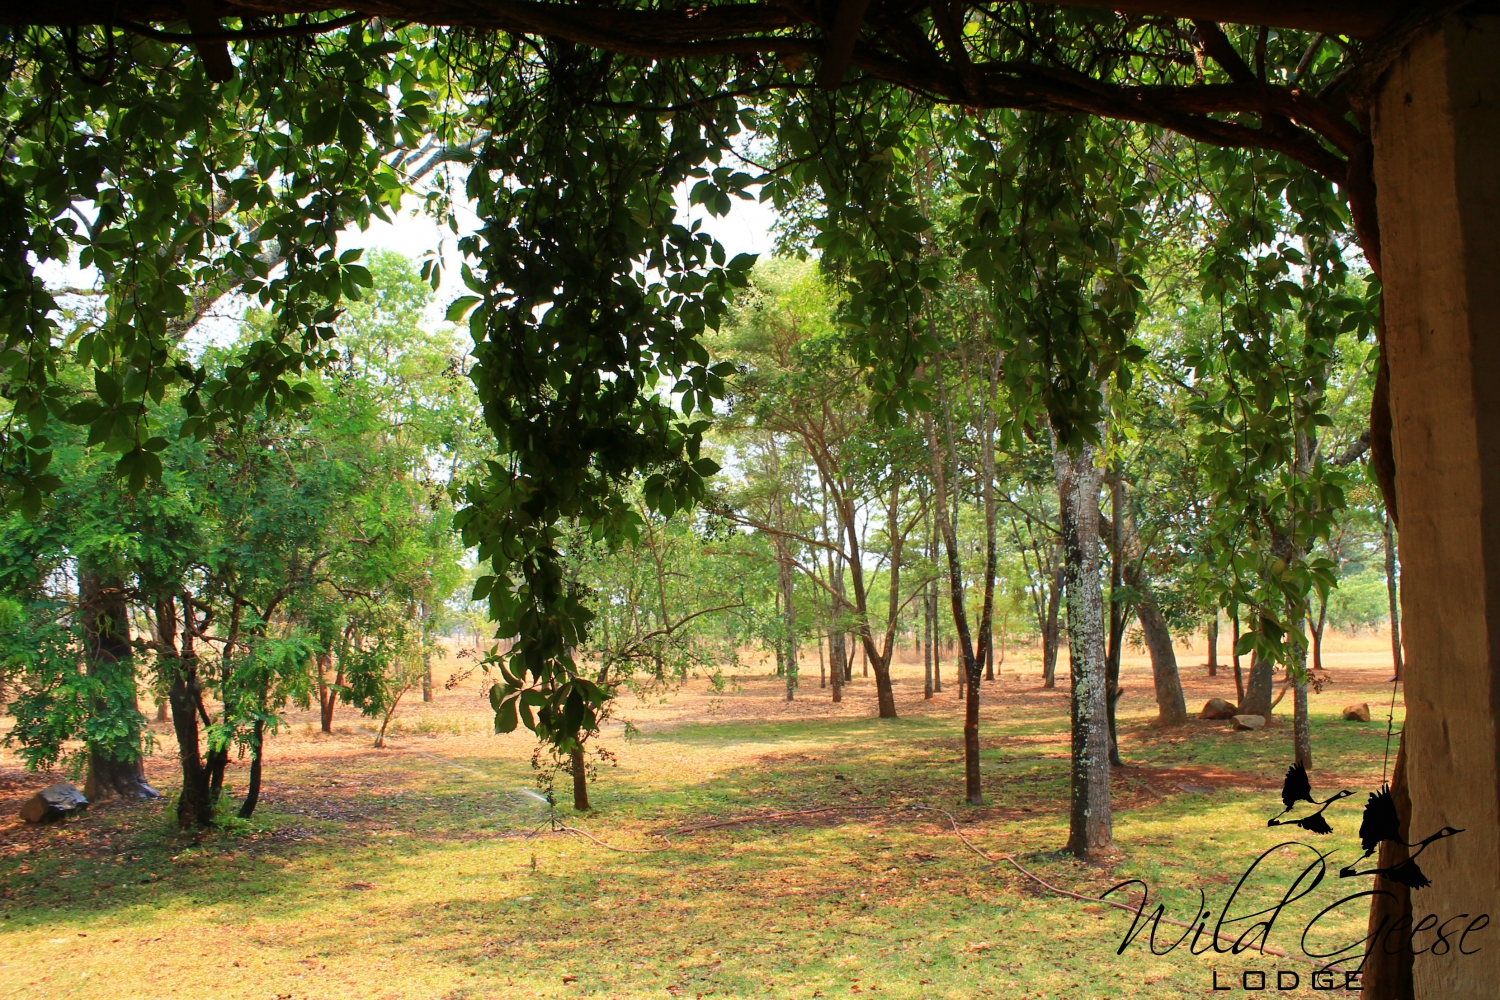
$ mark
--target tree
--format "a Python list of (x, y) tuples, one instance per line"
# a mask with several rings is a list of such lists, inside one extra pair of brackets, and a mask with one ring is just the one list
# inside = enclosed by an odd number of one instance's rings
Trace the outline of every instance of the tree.
[[(807, 267), (789, 264), (756, 276), (754, 290), (739, 305), (735, 335), (725, 347), (748, 363), (736, 380), (735, 423), (753, 428), (760, 438), (745, 438), (746, 444), (774, 449), (773, 440), (792, 440), (813, 468), (816, 487), (832, 516), (816, 538), (804, 527), (779, 526), (752, 515), (745, 523), (789, 543), (832, 557), (826, 571), (813, 561), (795, 560), (801, 574), (829, 595), (833, 620), (849, 617), (875, 677), (880, 717), (897, 716), (890, 674), (903, 609), (916, 597), (917, 589), (902, 585), (907, 539), (922, 518), (905, 473), (913, 464), (915, 437), (908, 428), (893, 428), (871, 420), (863, 410), (870, 404), (854, 360), (845, 350), (844, 335), (833, 326), (829, 293)], [(885, 589), (883, 622), (874, 619), (877, 586)], [(872, 538), (882, 551), (873, 553), (863, 534), (871, 523), (880, 526)], [(843, 590), (843, 569), (849, 572), (849, 591)]]

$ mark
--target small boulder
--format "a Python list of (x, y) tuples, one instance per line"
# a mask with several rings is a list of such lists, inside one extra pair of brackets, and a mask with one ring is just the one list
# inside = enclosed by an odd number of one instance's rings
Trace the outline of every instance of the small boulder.
[(1369, 722), (1371, 719), (1371, 714), (1370, 709), (1367, 703), (1350, 704), (1342, 711), (1342, 719), (1349, 721)]
[(1209, 700), (1200, 712), (1200, 719), (1211, 720), (1227, 720), (1233, 718), (1238, 711), (1237, 707), (1223, 699), (1215, 697)]
[(20, 818), (29, 823), (41, 823), (53, 821), (88, 808), (89, 801), (75, 786), (65, 782), (60, 782), (47, 787), (30, 798), (23, 804), (19, 812)]
[(1266, 723), (1265, 717), (1258, 715), (1237, 714), (1233, 716), (1234, 728), (1237, 730), (1255, 730), (1263, 728)]

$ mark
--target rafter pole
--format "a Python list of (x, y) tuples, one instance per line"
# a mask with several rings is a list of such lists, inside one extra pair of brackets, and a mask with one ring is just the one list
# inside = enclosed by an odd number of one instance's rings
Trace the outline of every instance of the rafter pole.
[(819, 85), (827, 89), (834, 89), (840, 85), (852, 59), (855, 46), (870, 0), (841, 0), (828, 35), (818, 79)]
[[(205, 40), (194, 43), (209, 79), (221, 83), (233, 79), (234, 69), (226, 42)], [(214, 0), (185, 0), (184, 6), (188, 22), (193, 34), (211, 36), (217, 34), (222, 30), (216, 13)]]

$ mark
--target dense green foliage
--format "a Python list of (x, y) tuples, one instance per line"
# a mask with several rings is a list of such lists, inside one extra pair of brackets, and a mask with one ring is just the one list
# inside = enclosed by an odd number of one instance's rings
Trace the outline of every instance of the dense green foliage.
[[(423, 332), (422, 313), (432, 294), (404, 258), (385, 254), (371, 264), (376, 293), (340, 319), (341, 352), (305, 385), (308, 403), (294, 412), (256, 413), (198, 438), (189, 433), (162, 449), (163, 476), (133, 491), (115, 473), (108, 447), (89, 447), (82, 431), (54, 420), (51, 427), (64, 485), (35, 518), (9, 514), (3, 532), (6, 679), (19, 688), (10, 740), (33, 765), (49, 765), (70, 754), (78, 766), (90, 751), (128, 760), (144, 751), (136, 685), (146, 685), (163, 703), (188, 659), (196, 672), (195, 709), (203, 714), (210, 760), (235, 748), (254, 755), (287, 706), (322, 701), (326, 725), (337, 699), (384, 720), (409, 688), (423, 682), (425, 653), (443, 629), (463, 575), (448, 486), (452, 469), (478, 455), (471, 392), (462, 377), (463, 357), (450, 332)], [(86, 653), (85, 634), (98, 614), (79, 581), (89, 573), (124, 593), (136, 629), (130, 657), (104, 673)], [(234, 347), (208, 350), (201, 364), (210, 374), (232, 366), (257, 331), (251, 324)], [(62, 378), (82, 378), (75, 366), (64, 366)]]
[[(854, 508), (878, 494), (889, 579), (830, 600), (874, 660), (886, 655), (911, 596), (897, 579), (905, 536), (924, 522), (923, 422), (956, 403), (965, 350), (988, 382), (967, 384), (977, 423), (942, 436), (954, 462), (980, 427), (979, 467), (995, 444), (1023, 469), (1046, 471), (1029, 449), (1104, 447), (1148, 356), (1136, 328), (1145, 304), (1221, 316), (1162, 344), (1209, 393), (1182, 407), (1181, 427), (1196, 443), (1195, 502), (1209, 502), (1195, 601), (1255, 608), (1252, 645), (1295, 666), (1301, 610), (1333, 580), (1316, 547), (1328, 544), (1348, 486), (1311, 445), (1324, 413), (1334, 338), (1367, 333), (1374, 302), (1347, 273), (1351, 218), (1332, 181), (1345, 161), (1311, 133), (1201, 117), (1172, 117), (1184, 133), (1235, 148), (1262, 142), (1278, 152), (1212, 152), (1184, 145), (1157, 127), (1043, 113), (949, 109), (869, 76), (823, 91), (801, 60), (701, 54), (671, 61), (619, 56), (560, 40), (367, 22), (312, 36), (237, 40), (234, 78), (215, 84), (190, 47), (126, 34), (104, 69), (78, 57), (79, 36), (6, 28), (0, 113), (7, 135), (0, 184), (0, 312), (6, 340), (3, 476), (7, 508), (40, 525), (64, 516), (67, 496), (107, 463), (136, 496), (181, 497), (191, 516), (225, 517), (242, 543), (208, 574), (249, 630), (266, 629), (312, 564), (349, 575), (348, 591), (421, 604), (415, 584), (375, 585), (321, 551), (325, 524), (366, 545), (377, 521), (406, 543), (393, 493), (354, 503), (347, 490), (382, 478), (339, 458), (294, 490), (262, 481), (276, 451), (251, 444), (269, 435), (294, 457), (318, 434), (314, 413), (350, 370), (334, 334), (375, 277), (338, 234), (394, 212), (409, 192), (446, 219), (454, 192), (445, 163), (467, 164), (464, 189), (482, 224), (462, 241), (464, 294), (448, 312), (473, 335), (471, 376), (491, 439), (483, 474), (466, 478), (454, 523), (485, 566), (474, 591), (511, 644), (492, 695), (501, 729), (523, 723), (565, 750), (596, 726), (609, 691), (579, 666), (598, 613), (569, 559), (577, 532), (610, 550), (635, 543), (643, 524), (701, 502), (716, 466), (704, 440), (730, 370), (706, 346), (752, 266), (677, 217), (676, 191), (718, 215), (755, 188), (785, 215), (788, 246), (816, 250), (832, 283), (839, 332), (815, 350), (856, 377), (840, 382), (857, 446), (818, 469), (820, 489), (854, 486), (836, 535), (780, 547), (780, 564), (837, 546), (833, 566), (863, 572)], [(1163, 24), (1050, 8), (1028, 12), (1028, 31), (975, 17), (962, 36), (975, 56), (1009, 67), (1078, 63), (1110, 85), (1203, 81), (1203, 51)], [(1299, 31), (1240, 37), (1263, 79), (1309, 85), (1334, 79), (1344, 56)], [(260, 547), (253, 512), (177, 478), (204, 471), (257, 482), (242, 502), (278, 511), (302, 495), (318, 510), (274, 546)], [(194, 357), (184, 337), (210, 306), (234, 293), (263, 309), (255, 334), (222, 356)], [(98, 273), (102, 307), (70, 325), (38, 269), (69, 259)], [(363, 610), (340, 590), (306, 601), (307, 640), (326, 650)], [(389, 631), (390, 655), (413, 646), (400, 617), (356, 627)], [(380, 576), (416, 553), (369, 548)], [(1250, 71), (1217, 48), (1212, 79)], [(1022, 520), (1031, 540), (1050, 518), (1036, 507)], [(350, 420), (401, 418), (376, 406)], [(1153, 287), (1163, 256), (1177, 273)], [(953, 25), (927, 25), (951, 48)], [(787, 479), (779, 509), (803, 488)], [(878, 586), (884, 621), (870, 626)]]

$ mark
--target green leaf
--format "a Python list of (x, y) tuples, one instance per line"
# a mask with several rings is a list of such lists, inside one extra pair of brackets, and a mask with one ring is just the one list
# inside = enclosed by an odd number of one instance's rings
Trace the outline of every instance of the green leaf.
[(450, 304), (445, 314), (445, 320), (454, 323), (461, 322), (473, 307), (482, 300), (479, 296), (468, 295), (457, 298)]

